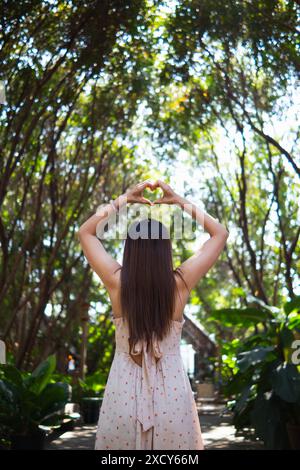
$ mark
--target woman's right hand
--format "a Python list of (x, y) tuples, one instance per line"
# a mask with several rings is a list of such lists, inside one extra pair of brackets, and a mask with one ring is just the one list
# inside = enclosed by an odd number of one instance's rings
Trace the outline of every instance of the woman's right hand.
[(161, 188), (163, 192), (163, 196), (160, 198), (154, 201), (154, 204), (174, 204), (178, 201), (178, 196), (170, 186), (166, 183), (160, 180), (158, 180), (154, 183), (154, 187), (157, 188), (157, 187)]

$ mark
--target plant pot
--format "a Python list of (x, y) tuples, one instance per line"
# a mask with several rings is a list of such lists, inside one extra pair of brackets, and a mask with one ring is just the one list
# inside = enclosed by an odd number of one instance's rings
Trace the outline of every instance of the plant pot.
[(214, 398), (215, 394), (214, 386), (213, 383), (202, 383), (196, 385), (197, 393), (198, 397), (203, 398)]
[(95, 397), (86, 397), (81, 399), (81, 403), (80, 408), (82, 417), (85, 424), (96, 424), (98, 420), (99, 416), (100, 409), (102, 402), (103, 398)]
[(300, 448), (300, 425), (288, 423), (286, 425), (289, 441), (291, 449), (295, 450), (299, 450)]
[(40, 430), (39, 431), (31, 435), (13, 435), (11, 438), (11, 450), (44, 450), (45, 438), (46, 435), (44, 431)]

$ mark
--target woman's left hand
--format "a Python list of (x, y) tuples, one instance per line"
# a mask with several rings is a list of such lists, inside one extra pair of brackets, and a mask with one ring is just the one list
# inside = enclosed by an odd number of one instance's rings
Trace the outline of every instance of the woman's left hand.
[(137, 184), (131, 187), (126, 190), (125, 195), (127, 198), (127, 202), (130, 203), (141, 203), (146, 204), (153, 205), (153, 202), (143, 196), (143, 192), (148, 186), (151, 190), (155, 189), (156, 185), (155, 183), (151, 182), (151, 180), (147, 180), (145, 181)]

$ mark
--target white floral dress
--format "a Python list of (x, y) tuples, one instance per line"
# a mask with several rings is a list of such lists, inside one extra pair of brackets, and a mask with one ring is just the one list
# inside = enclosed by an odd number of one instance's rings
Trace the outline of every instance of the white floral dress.
[[(146, 351), (145, 341), (138, 341), (133, 354), (142, 354), (142, 366), (138, 365), (130, 356), (128, 339), (129, 335), (128, 326), (124, 317), (112, 317), (115, 327), (116, 349), (106, 385), (102, 405), (100, 411), (95, 444), (95, 449), (128, 450), (136, 449), (179, 450), (200, 450), (204, 448), (196, 405), (188, 376), (185, 370), (180, 352), (180, 342), (182, 329), (185, 319), (181, 322), (172, 320), (171, 332), (162, 341), (154, 340), (154, 355)], [(156, 364), (155, 357), (160, 359)]]

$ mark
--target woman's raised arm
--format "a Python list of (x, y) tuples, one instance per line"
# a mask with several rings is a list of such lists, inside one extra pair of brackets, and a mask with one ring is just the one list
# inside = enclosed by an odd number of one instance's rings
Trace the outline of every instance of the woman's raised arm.
[(123, 194), (114, 200), (113, 203), (106, 204), (95, 214), (90, 217), (87, 221), (82, 224), (77, 233), (82, 249), (87, 260), (91, 267), (101, 279), (107, 289), (116, 288), (118, 278), (116, 273), (121, 266), (110, 254), (105, 248), (100, 240), (97, 236), (96, 229), (100, 229), (104, 227), (106, 223), (116, 210), (118, 211), (122, 206), (128, 203), (134, 203), (151, 204), (151, 201), (143, 197), (143, 192), (146, 187), (152, 187), (150, 180), (146, 180), (131, 187)]
[(155, 202), (158, 203), (176, 204), (183, 210), (193, 217), (197, 222), (201, 224), (205, 231), (209, 233), (210, 237), (200, 248), (196, 250), (194, 254), (182, 263), (179, 268), (188, 287), (189, 291), (195, 287), (199, 281), (209, 270), (215, 263), (220, 255), (226, 243), (229, 233), (225, 226), (223, 225), (207, 213), (185, 198), (180, 196), (174, 192), (170, 186), (158, 179), (158, 184), (164, 192), (164, 196)]

